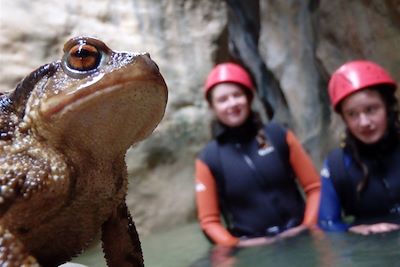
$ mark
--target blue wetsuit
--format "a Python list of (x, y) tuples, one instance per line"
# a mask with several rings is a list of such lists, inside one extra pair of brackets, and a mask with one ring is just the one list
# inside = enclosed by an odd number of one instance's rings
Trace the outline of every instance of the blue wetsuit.
[(350, 225), (343, 222), (342, 212), (346, 215), (354, 216), (355, 219), (354, 224), (383, 222), (400, 222), (400, 143), (396, 134), (374, 145), (364, 146), (360, 147), (361, 160), (367, 167), (369, 171), (369, 179), (364, 189), (361, 193), (357, 193), (356, 189), (363, 175), (360, 168), (356, 163), (351, 153), (348, 149), (337, 149), (331, 152), (325, 161), (321, 173), (321, 196), (318, 223), (323, 230), (332, 231), (346, 231)]

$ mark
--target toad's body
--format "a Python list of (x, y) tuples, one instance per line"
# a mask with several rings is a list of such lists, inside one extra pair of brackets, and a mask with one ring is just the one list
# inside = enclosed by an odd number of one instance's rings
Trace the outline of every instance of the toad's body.
[(67, 42), (64, 48), (65, 55), (62, 60), (41, 67), (24, 79), (13, 92), (0, 95), (0, 266), (34, 265), (36, 261), (44, 266), (56, 266), (76, 255), (102, 230), (103, 249), (109, 266), (143, 266), (140, 244), (135, 228), (125, 204), (127, 185), (127, 176), (124, 158), (127, 149), (133, 144), (147, 137), (160, 121), (164, 113), (167, 97), (166, 85), (155, 64), (146, 54), (118, 53), (112, 51), (100, 41), (92, 38), (77, 37)]

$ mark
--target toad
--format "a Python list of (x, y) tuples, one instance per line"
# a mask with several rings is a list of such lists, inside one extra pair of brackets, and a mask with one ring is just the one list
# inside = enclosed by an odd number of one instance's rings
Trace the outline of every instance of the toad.
[(108, 266), (143, 266), (143, 257), (138, 234), (125, 202), (128, 181), (125, 154), (129, 147), (149, 136), (163, 117), (167, 100), (167, 86), (156, 64), (147, 53), (114, 52), (101, 41), (90, 37), (76, 37), (64, 44), (64, 54), (61, 60), (39, 67), (20, 82), (14, 91), (0, 93), (0, 266), (57, 266), (77, 255), (101, 232), (102, 246)]

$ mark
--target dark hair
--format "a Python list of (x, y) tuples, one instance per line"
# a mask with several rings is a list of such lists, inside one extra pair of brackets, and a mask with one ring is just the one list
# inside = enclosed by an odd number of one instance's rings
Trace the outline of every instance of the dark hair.
[[(386, 134), (390, 136), (394, 136), (398, 143), (400, 140), (400, 129), (399, 104), (397, 99), (395, 95), (395, 90), (392, 88), (386, 88), (382, 86), (378, 86), (367, 88), (371, 90), (378, 92), (385, 104), (387, 112), (387, 130)], [(359, 140), (347, 129), (343, 141), (343, 147), (349, 151), (353, 156), (356, 163), (362, 170), (363, 176), (356, 188), (358, 196), (363, 192), (369, 181), (370, 171), (366, 165), (362, 162), (361, 157), (361, 153), (360, 148), (361, 144)], [(342, 114), (341, 105), (338, 108), (340, 114)]]

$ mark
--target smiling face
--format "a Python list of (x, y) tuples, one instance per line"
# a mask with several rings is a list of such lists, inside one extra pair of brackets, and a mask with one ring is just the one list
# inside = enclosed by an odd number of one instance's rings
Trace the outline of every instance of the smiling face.
[(348, 128), (353, 135), (362, 142), (366, 144), (373, 144), (379, 141), (385, 133), (387, 128), (387, 108), (380, 94), (375, 90), (365, 89), (351, 95), (344, 99), (341, 105), (341, 111), (342, 117)]
[(241, 125), (245, 122), (248, 117), (250, 113), (250, 105), (249, 100), (247, 96), (242, 88), (236, 84), (232, 83), (222, 83), (217, 85), (212, 89), (211, 94), (211, 106), (218, 120), (225, 125), (229, 127), (237, 127)]

